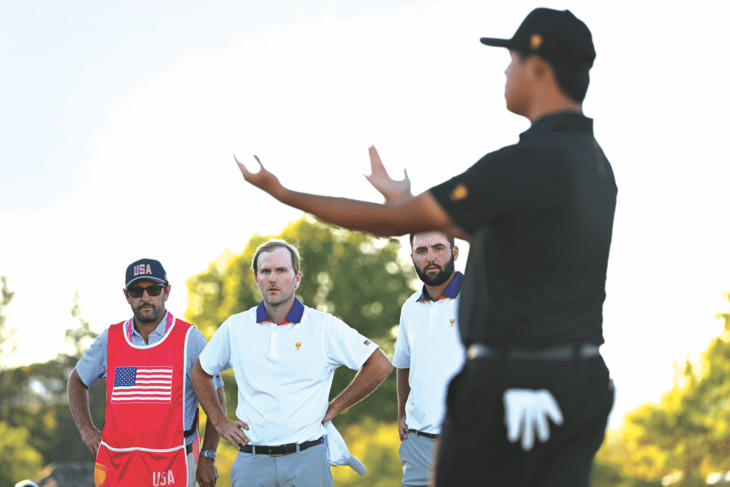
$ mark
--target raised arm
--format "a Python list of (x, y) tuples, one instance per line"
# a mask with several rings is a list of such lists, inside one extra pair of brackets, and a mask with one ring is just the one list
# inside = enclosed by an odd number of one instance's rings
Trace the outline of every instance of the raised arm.
[(397, 236), (413, 232), (432, 230), (439, 230), (457, 238), (467, 238), (466, 234), (458, 228), (434, 197), (428, 191), (414, 197), (409, 195), (395, 201), (378, 204), (345, 198), (323, 196), (298, 192), (285, 188), (280, 182), (277, 177), (265, 169), (258, 157), (254, 156), (260, 167), (259, 173), (252, 173), (236, 159), (239, 168), (245, 180), (254, 186), (266, 192), (282, 203), (309, 213), (326, 222), (352, 230), (367, 232), (379, 236)]
[(369, 153), (371, 164), (371, 175), (365, 176), (372, 186), (385, 197), (386, 202), (394, 203), (412, 197), (411, 188), (411, 184), (405, 169), (404, 172), (404, 179), (400, 181), (393, 180), (387, 172), (375, 147), (371, 146), (369, 149)]
[(365, 362), (351, 383), (334, 399), (330, 403), (322, 423), (330, 421), (342, 411), (350, 407), (363, 399), (378, 387), (387, 376), (392, 372), (393, 366), (385, 355), (380, 349), (376, 349)]

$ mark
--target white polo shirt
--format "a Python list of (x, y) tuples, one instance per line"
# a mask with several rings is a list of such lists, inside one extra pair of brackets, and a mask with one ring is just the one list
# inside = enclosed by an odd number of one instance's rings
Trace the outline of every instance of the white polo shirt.
[(458, 326), (458, 297), (462, 275), (459, 271), (438, 300), (432, 301), (425, 297), (425, 291), (415, 292), (402, 306), (400, 323), (393, 361), (393, 366), (400, 369), (409, 368), (409, 384), (411, 389), (406, 405), (406, 422), (408, 428), (431, 434), (440, 434), (445, 411), (446, 392), (449, 382), (461, 369), (465, 360), (465, 350), (460, 338)]
[(296, 300), (283, 325), (277, 325), (269, 319), (262, 302), (259, 306), (229, 317), (216, 332), (200, 356), (200, 363), (206, 373), (213, 375), (232, 366), (238, 388), (237, 417), (251, 428), (245, 432), (253, 445), (273, 446), (291, 443), (300, 443), (317, 439), (327, 432), (321, 423), (328, 406), (330, 391), (335, 369), (342, 365), (358, 371), (378, 346), (336, 317), (307, 307)]

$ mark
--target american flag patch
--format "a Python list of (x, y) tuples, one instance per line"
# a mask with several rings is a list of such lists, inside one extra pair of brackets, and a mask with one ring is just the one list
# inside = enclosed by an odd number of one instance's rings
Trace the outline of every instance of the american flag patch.
[(172, 367), (116, 367), (111, 399), (113, 403), (171, 403), (171, 396), (172, 376), (173, 372)]
[(370, 340), (366, 340), (363, 342), (365, 346), (367, 346), (371, 343)]

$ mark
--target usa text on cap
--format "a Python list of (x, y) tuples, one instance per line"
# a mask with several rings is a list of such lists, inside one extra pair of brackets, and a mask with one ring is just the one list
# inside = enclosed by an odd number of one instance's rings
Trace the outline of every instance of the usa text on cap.
[(141, 259), (131, 264), (127, 267), (125, 279), (125, 287), (127, 288), (134, 282), (138, 280), (145, 279), (151, 280), (166, 285), (168, 284), (167, 275), (162, 265), (159, 261), (152, 259)]

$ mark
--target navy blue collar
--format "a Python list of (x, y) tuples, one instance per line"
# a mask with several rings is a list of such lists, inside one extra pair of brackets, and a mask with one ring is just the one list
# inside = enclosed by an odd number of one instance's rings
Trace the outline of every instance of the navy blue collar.
[[(461, 279), (463, 275), (461, 272), (457, 271), (453, 279), (449, 285), (445, 289), (440, 297), (436, 301), (447, 298), (451, 299), (455, 299), (460, 291)], [(419, 302), (425, 299), (426, 295), (426, 290), (424, 284), (420, 297), (416, 300)]]
[[(300, 323), (302, 319), (304, 311), (304, 306), (296, 297), (293, 305), (285, 320), (280, 324), (282, 325), (292, 323)], [(256, 315), (257, 323), (262, 323), (268, 321), (272, 321), (265, 310), (263, 301), (261, 301), (257, 308)]]

